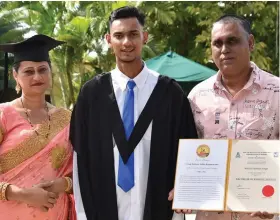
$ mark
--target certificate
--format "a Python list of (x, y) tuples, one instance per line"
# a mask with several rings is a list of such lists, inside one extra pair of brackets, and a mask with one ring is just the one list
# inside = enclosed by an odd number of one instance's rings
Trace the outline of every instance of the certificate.
[(174, 194), (173, 209), (186, 209), (212, 211), (224, 211), (245, 212), (266, 211), (272, 213), (280, 213), (280, 195), (279, 191), (280, 187), (280, 180), (279, 176), (280, 172), (280, 141), (266, 140), (201, 140), (180, 140), (179, 145)]
[(227, 201), (227, 205), (226, 210), (230, 211), (243, 212), (266, 211), (270, 213), (280, 213), (280, 180), (279, 176), (280, 172), (280, 141), (266, 140), (246, 140), (242, 141), (234, 140), (232, 143), (230, 162), (230, 168), (228, 178)]

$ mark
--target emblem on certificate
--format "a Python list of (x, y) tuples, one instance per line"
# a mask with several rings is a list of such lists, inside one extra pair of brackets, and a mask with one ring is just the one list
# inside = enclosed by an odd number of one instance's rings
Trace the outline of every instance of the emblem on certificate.
[(199, 157), (203, 158), (208, 157), (210, 153), (210, 149), (208, 145), (204, 144), (202, 145), (201, 145), (198, 147), (196, 152)]
[(240, 156), (240, 152), (237, 152), (235, 157), (238, 158), (242, 157)]

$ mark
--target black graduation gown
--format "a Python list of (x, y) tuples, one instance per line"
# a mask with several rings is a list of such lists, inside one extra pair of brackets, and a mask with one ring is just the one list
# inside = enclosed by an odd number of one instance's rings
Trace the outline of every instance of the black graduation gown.
[(85, 84), (81, 90), (71, 118), (70, 139), (77, 154), (77, 158), (78, 174), (81, 194), (86, 215), (88, 220), (118, 220), (118, 215), (116, 191), (116, 185), (114, 165), (113, 144), (112, 133), (117, 144), (120, 153), (125, 163), (129, 156), (141, 139), (151, 121), (153, 119), (150, 153), (150, 159), (147, 189), (143, 220), (171, 220), (173, 212), (172, 209), (172, 202), (168, 201), (168, 193), (173, 189), (178, 145), (179, 138), (198, 138), (190, 105), (180, 86), (173, 80), (167, 77), (159, 76), (159, 80), (154, 89), (136, 124), (128, 142), (126, 141), (123, 125), (114, 92), (110, 73), (105, 73), (97, 76)]

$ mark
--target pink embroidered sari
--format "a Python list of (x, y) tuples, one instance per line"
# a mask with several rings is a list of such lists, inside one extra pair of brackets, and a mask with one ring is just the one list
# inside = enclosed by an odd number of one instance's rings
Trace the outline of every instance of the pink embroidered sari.
[[(0, 105), (0, 119), (2, 127), (2, 140), (0, 144), (0, 182), (8, 182), (17, 186), (27, 188), (42, 181), (52, 180), (72, 173), (72, 149), (68, 138), (69, 132), (70, 112), (61, 108), (51, 114), (50, 131), (49, 137), (47, 140), (44, 134), (48, 134), (48, 120), (37, 126), (39, 135), (36, 134), (28, 121), (19, 114), (10, 103), (5, 103)], [(12, 201), (0, 201), (0, 219), (11, 220), (69, 220), (70, 204), (69, 195), (63, 192), (59, 197), (54, 207), (47, 212), (42, 212), (39, 208), (29, 207), (25, 204)]]

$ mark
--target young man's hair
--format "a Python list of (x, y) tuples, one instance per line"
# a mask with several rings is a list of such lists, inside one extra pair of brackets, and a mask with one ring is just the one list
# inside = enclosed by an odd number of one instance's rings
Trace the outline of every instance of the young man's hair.
[(213, 25), (213, 26), (217, 23), (237, 23), (241, 25), (246, 33), (249, 35), (252, 34), (251, 27), (251, 25), (249, 21), (245, 18), (244, 17), (233, 14), (226, 14), (217, 19)]
[(116, 9), (117, 10), (112, 11), (112, 12), (109, 18), (109, 26), (111, 26), (114, 21), (119, 19), (130, 18), (136, 18), (141, 25), (144, 26), (145, 22), (145, 15), (141, 12), (135, 7), (127, 6)]

